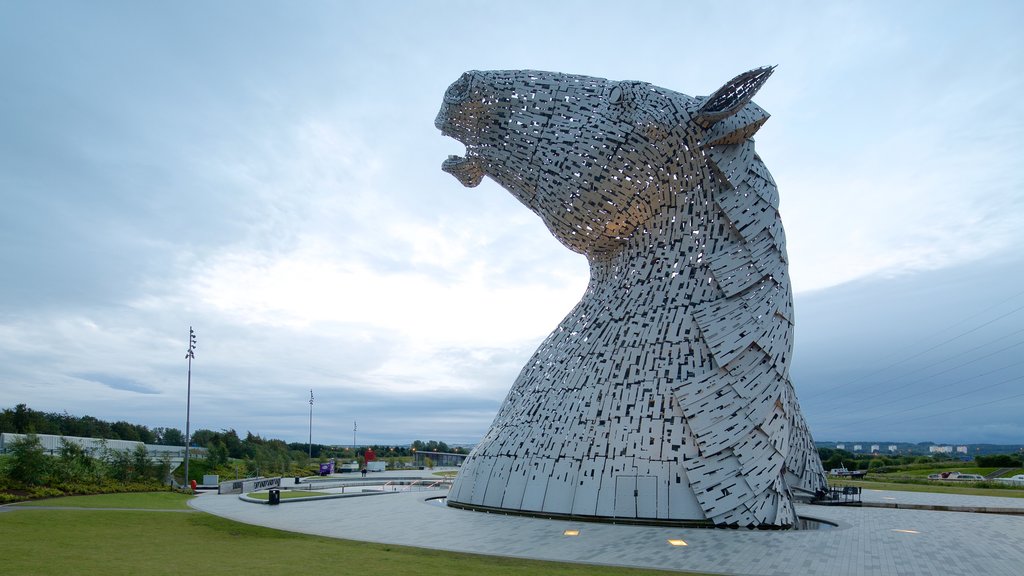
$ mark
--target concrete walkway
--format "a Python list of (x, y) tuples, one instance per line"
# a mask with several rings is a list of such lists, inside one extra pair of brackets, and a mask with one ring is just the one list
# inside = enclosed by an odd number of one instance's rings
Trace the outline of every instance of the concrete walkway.
[(914, 492), (887, 490), (877, 490), (865, 488), (862, 492), (862, 501), (866, 503), (899, 504), (906, 504), (930, 506), (953, 506), (971, 508), (1004, 508), (1024, 511), (1024, 498), (992, 497), (988, 496), (954, 495), (926, 492)]
[[(896, 576), (946, 574), (985, 574), (989, 576), (1018, 576), (1024, 573), (1024, 516), (870, 508), (799, 506), (799, 514), (834, 521), (840, 527), (826, 530), (769, 531), (685, 529), (558, 521), (457, 510), (426, 500), (445, 492), (405, 492), (371, 497), (287, 503), (276, 506), (247, 503), (235, 496), (203, 495), (189, 502), (197, 510), (251, 524), (330, 537), (475, 553), (561, 561), (743, 575), (863, 575)], [(974, 497), (923, 493), (864, 491), (865, 499), (923, 500), (940, 505), (975, 504)], [(992, 505), (1024, 505), (1022, 500), (999, 498)], [(668, 539), (682, 539), (687, 546), (670, 546)], [(577, 537), (562, 534), (569, 530), (580, 530)]]

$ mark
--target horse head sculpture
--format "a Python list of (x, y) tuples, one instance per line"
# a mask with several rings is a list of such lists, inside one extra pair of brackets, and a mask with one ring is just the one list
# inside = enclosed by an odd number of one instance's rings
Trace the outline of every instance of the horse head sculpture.
[(794, 524), (793, 490), (816, 491), (825, 485), (823, 471), (788, 377), (793, 335), (792, 297), (776, 186), (750, 140), (769, 116), (751, 100), (774, 70), (766, 66), (741, 74), (707, 97), (692, 97), (645, 83), (539, 71), (470, 71), (447, 89), (435, 126), (467, 146), (465, 156), (450, 156), (441, 167), (471, 188), (488, 175), (539, 216), (559, 242), (588, 258), (592, 275), (585, 295), (523, 368), (486, 436), (467, 459), (449, 496), (449, 504), (473, 508), (591, 517), (638, 518), (782, 528)]

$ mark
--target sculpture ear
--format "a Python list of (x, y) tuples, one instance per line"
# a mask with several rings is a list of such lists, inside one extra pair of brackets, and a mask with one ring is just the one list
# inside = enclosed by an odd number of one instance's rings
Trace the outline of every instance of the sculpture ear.
[(711, 128), (716, 122), (736, 114), (746, 106), (772, 73), (775, 66), (757, 68), (739, 75), (728, 82), (707, 98), (697, 111), (694, 117), (695, 122), (705, 128)]
[(736, 113), (717, 122), (707, 129), (705, 140), (706, 145), (715, 146), (722, 145), (741, 144), (746, 140), (754, 135), (769, 117), (768, 113), (754, 103), (749, 102)]

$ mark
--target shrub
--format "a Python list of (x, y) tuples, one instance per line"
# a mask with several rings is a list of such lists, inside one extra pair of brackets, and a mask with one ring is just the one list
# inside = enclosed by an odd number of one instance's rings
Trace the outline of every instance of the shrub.
[(161, 473), (151, 462), (144, 446), (139, 445), (133, 450), (125, 450), (121, 451), (111, 450), (106, 452), (105, 459), (108, 477), (126, 483), (150, 480), (161, 480)]
[(50, 498), (64, 496), (64, 492), (58, 489), (45, 486), (39, 486), (28, 489), (28, 495), (30, 499), (37, 499)]
[(227, 447), (223, 441), (217, 441), (215, 442), (211, 442), (206, 445), (207, 451), (207, 455), (206, 460), (208, 465), (211, 469), (216, 468), (225, 464), (228, 462), (229, 455)]
[(24, 500), (25, 498), (11, 494), (0, 492), (0, 504), (5, 504), (9, 503), (18, 502)]
[(12, 480), (29, 485), (41, 485), (47, 481), (50, 464), (41, 443), (36, 435), (30, 434), (13, 442), (10, 448), (11, 452), (8, 471), (8, 475)]
[(1020, 456), (1008, 454), (998, 454), (994, 455), (979, 455), (974, 459), (978, 467), (992, 467), (996, 468), (1017, 467), (1022, 467), (1022, 460)]
[(63, 482), (76, 481), (99, 481), (101, 474), (99, 463), (90, 455), (88, 451), (78, 444), (62, 438), (61, 445), (53, 476), (54, 480)]

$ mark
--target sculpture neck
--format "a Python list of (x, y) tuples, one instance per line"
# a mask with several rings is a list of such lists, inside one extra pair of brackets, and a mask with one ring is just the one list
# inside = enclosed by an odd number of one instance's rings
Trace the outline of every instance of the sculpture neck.
[(617, 251), (588, 255), (591, 275), (587, 293), (609, 290), (667, 290), (671, 283), (677, 290), (681, 282), (701, 281), (707, 277), (705, 255), (708, 250), (709, 234), (718, 223), (718, 216), (711, 202), (707, 201), (706, 188), (698, 188), (696, 192), (691, 191), (675, 193), (658, 214), (650, 219), (644, 227), (635, 231)]

